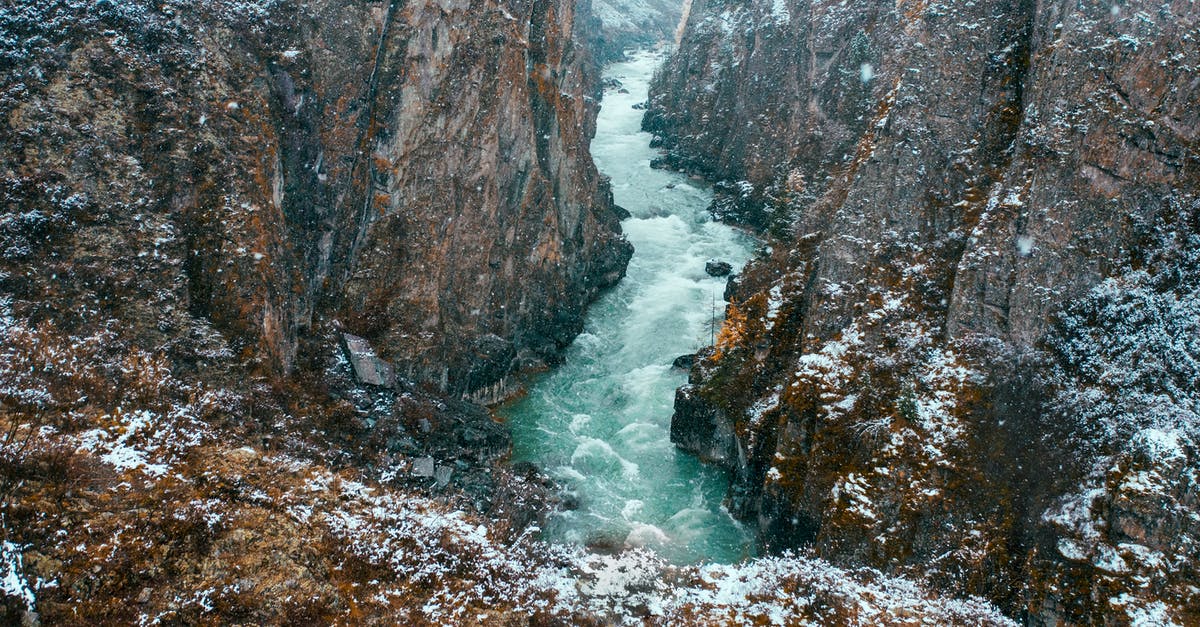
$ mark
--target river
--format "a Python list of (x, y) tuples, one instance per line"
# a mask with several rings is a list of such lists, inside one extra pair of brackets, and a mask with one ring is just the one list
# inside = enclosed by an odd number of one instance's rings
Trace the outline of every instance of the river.
[(677, 450), (668, 438), (675, 389), (686, 382), (686, 372), (672, 367), (673, 358), (710, 344), (714, 314), (720, 323), (724, 280), (706, 275), (705, 261), (718, 258), (740, 269), (751, 254), (756, 241), (741, 232), (711, 220), (707, 210), (712, 195), (704, 185), (684, 175), (650, 168), (650, 135), (639, 131), (642, 113), (633, 105), (645, 101), (653, 71), (663, 61), (662, 53), (646, 51), (606, 68), (605, 77), (618, 79), (624, 88), (607, 87), (591, 149), (599, 170), (612, 178), (615, 200), (632, 214), (621, 226), (636, 249), (625, 279), (591, 306), (584, 331), (566, 351), (564, 364), (530, 382), (527, 396), (501, 409), (514, 436), (514, 461), (532, 461), (571, 491), (579, 507), (554, 515), (543, 534), (548, 540), (594, 545), (648, 547), (677, 563), (708, 561), (731, 563), (753, 554), (752, 535), (728, 515), (721, 503), (729, 482), (724, 472)]

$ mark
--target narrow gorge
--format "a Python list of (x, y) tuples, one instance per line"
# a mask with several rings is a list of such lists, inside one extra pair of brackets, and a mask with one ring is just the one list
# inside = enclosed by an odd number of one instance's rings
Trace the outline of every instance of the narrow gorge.
[(750, 533), (732, 520), (722, 504), (728, 484), (723, 472), (707, 467), (670, 444), (670, 419), (675, 389), (687, 381), (684, 369), (673, 365), (675, 359), (709, 345), (724, 308), (724, 279), (707, 275), (706, 263), (718, 259), (740, 269), (754, 248), (751, 237), (712, 220), (707, 210), (712, 198), (706, 187), (683, 175), (649, 168), (658, 151), (649, 147), (651, 136), (639, 130), (651, 72), (662, 62), (661, 54), (645, 52), (611, 66), (592, 151), (600, 171), (611, 177), (615, 201), (633, 215), (621, 224), (635, 250), (626, 279), (592, 306), (583, 332), (564, 356), (563, 364), (531, 386), (526, 397), (503, 413), (513, 430), (514, 458), (536, 463), (569, 488), (577, 506), (554, 517), (551, 534), (561, 540), (602, 547), (647, 546), (672, 559), (686, 562), (707, 559), (731, 563), (751, 555)]
[(825, 625), (1188, 625), (1200, 622), (1200, 13), (1192, 1), (716, 0), (11, 0), (0, 5), (0, 624)]

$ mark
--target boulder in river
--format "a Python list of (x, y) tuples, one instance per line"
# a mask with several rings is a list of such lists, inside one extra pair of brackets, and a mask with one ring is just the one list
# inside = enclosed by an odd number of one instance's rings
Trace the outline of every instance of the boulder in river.
[(718, 277), (723, 277), (729, 275), (732, 271), (732, 265), (726, 262), (717, 260), (709, 260), (705, 265), (705, 272), (711, 276)]
[(695, 361), (696, 355), (695, 353), (682, 355), (674, 359), (672, 367), (686, 370), (691, 368)]

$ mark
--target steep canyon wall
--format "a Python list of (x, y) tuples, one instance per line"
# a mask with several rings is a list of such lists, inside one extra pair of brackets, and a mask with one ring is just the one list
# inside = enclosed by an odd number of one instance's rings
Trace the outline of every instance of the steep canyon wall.
[[(466, 581), (456, 574), (403, 600), (383, 594), (380, 586), (406, 586), (424, 566), (454, 568), (443, 550), (451, 541), (421, 514), (409, 532), (393, 517), (411, 505), (423, 509), (436, 497), (450, 518), (469, 512), (508, 543), (550, 509), (551, 487), (536, 470), (504, 464), (511, 442), (507, 428), (470, 400), (492, 401), (505, 395), (508, 374), (552, 364), (581, 327), (587, 303), (622, 276), (630, 255), (608, 187), (588, 156), (600, 91), (598, 73), (584, 42), (589, 5), (566, 1), (125, 1), (60, 0), (0, 3), (0, 423), (0, 567), (10, 582), (0, 593), (0, 623), (9, 624), (180, 622), (323, 624), (340, 621), (410, 623), (426, 597)], [(385, 519), (378, 531), (422, 540), (385, 553), (400, 560), (393, 569), (362, 568), (336, 537), (344, 512), (320, 514), (324, 481), (361, 495), (390, 495), (370, 507)]]
[(146, 346), (168, 346), (178, 363), (200, 368), (224, 350), (238, 362), (276, 378), (304, 369), (330, 348), (322, 333), (335, 328), (364, 337), (407, 378), (457, 396), (492, 385), (515, 369), (549, 363), (580, 329), (585, 304), (622, 275), (631, 250), (621, 235), (606, 183), (596, 172), (587, 150), (597, 108), (598, 76), (574, 30), (587, 20), (588, 5), (556, 0), (505, 1), (263, 2), (83, 2), (19, 3), (0, 12), (6, 37), (0, 62), (0, 133), (4, 204), (0, 284), (14, 317), (55, 323), (74, 333), (110, 324)]
[(724, 329), (677, 397), (673, 437), (679, 445), (733, 470), (732, 509), (759, 524), (769, 548), (809, 546), (830, 559), (922, 575), (954, 591), (983, 593), (1032, 622), (1120, 622), (1145, 612), (1196, 621), (1200, 600), (1186, 585), (1197, 569), (1198, 364), (1195, 254), (1200, 214), (1200, 96), (1197, 11), (1191, 2), (725, 2), (695, 2), (679, 50), (657, 78), (645, 124), (664, 145), (663, 165), (702, 174), (717, 183), (716, 215), (750, 225), (769, 235), (769, 248), (727, 290), (732, 302)]

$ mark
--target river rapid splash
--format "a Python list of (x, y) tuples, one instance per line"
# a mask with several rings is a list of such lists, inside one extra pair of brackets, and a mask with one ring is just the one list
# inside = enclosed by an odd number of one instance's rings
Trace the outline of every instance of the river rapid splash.
[(578, 502), (578, 508), (555, 514), (544, 533), (548, 540), (613, 547), (638, 546), (650, 548), (678, 564), (702, 561), (734, 562), (753, 554), (752, 536), (721, 505), (728, 483), (725, 473), (677, 450), (668, 438), (675, 390), (686, 382), (686, 371), (672, 367), (673, 358), (707, 346), (724, 309), (724, 280), (708, 276), (704, 268), (708, 259), (726, 260), (737, 272), (751, 255), (756, 241), (740, 231), (713, 221), (707, 210), (712, 197), (708, 188), (684, 175), (649, 168), (656, 151), (648, 147), (652, 136), (640, 131), (642, 112), (634, 106), (646, 100), (650, 79), (663, 58), (660, 52), (642, 51), (606, 69), (608, 82), (591, 151), (600, 171), (611, 177), (614, 197), (632, 215), (621, 224), (636, 249), (625, 279), (591, 306), (584, 331), (567, 350), (563, 365), (531, 382), (527, 396), (500, 411), (510, 424), (514, 440), (513, 461), (532, 461), (569, 489)]

